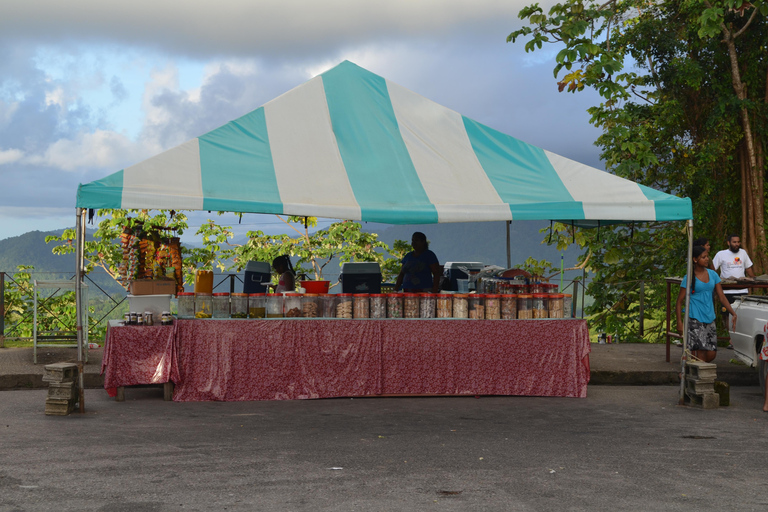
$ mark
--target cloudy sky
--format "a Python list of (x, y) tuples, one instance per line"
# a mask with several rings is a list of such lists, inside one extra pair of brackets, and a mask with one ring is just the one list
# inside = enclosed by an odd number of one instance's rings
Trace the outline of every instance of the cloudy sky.
[(126, 3), (95, 0), (1, 0), (0, 5), (0, 239), (31, 231), (56, 229), (73, 225), (76, 185), (98, 179), (215, 128), (254, 109), (346, 59), (471, 118), (530, 143), (602, 169), (594, 142), (599, 132), (589, 125), (586, 109), (598, 101), (593, 93), (559, 94), (552, 72), (556, 46), (527, 55), (522, 44), (506, 44), (506, 36), (521, 25), (516, 13), (529, 2), (514, 0), (135, 0)]

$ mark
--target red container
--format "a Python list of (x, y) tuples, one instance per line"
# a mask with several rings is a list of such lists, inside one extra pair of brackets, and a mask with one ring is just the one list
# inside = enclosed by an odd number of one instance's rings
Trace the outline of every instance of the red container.
[(324, 294), (328, 293), (329, 289), (330, 281), (324, 280), (318, 280), (316, 281), (300, 281), (300, 286), (306, 290), (306, 293), (317, 294)]

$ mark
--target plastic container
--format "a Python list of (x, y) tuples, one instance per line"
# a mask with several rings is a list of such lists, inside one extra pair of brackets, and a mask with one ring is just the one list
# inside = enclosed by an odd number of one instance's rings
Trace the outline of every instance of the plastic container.
[(549, 318), (564, 318), (564, 294), (553, 293), (548, 296), (548, 314)]
[(230, 300), (229, 293), (213, 293), (213, 318), (230, 318)]
[(360, 319), (369, 318), (370, 314), (370, 305), (369, 294), (365, 293), (360, 294), (353, 294), (353, 318)]
[(419, 310), (420, 312), (420, 318), (435, 318), (436, 312), (436, 306), (437, 294), (428, 294), (422, 294), (420, 298)]
[(306, 293), (313, 294), (327, 294), (329, 290), (330, 281), (324, 280), (303, 280), (299, 282), (300, 286), (306, 290)]
[(319, 294), (307, 293), (302, 298), (301, 307), (302, 317), (309, 318), (315, 318), (320, 317), (321, 313), (321, 302)]
[(336, 318), (350, 319), (353, 318), (353, 294), (343, 293), (341, 294), (337, 294), (336, 305)]
[(485, 319), (501, 319), (501, 305), (502, 295), (498, 294), (488, 294), (485, 298)]
[(533, 319), (532, 304), (532, 296), (529, 294), (519, 294), (517, 302), (517, 319)]
[(469, 317), (468, 296), (467, 294), (453, 294), (453, 317), (460, 319), (465, 319)]
[(501, 318), (506, 320), (517, 319), (517, 294), (506, 294), (502, 295), (501, 302)]
[[(283, 294), (272, 293), (270, 294), (266, 294), (266, 314), (267, 318), (283, 318)], [(249, 306), (250, 304), (250, 296), (249, 298)]]
[(403, 294), (397, 293), (391, 293), (387, 295), (387, 318), (403, 318)]
[(208, 270), (197, 270), (195, 277), (194, 290), (196, 294), (211, 294), (213, 289), (213, 272)]
[(532, 294), (532, 304), (533, 318), (536, 319), (548, 318), (548, 300), (549, 294), (541, 293), (536, 294)]
[(322, 314), (323, 318), (336, 318), (336, 296), (331, 294), (320, 294), (319, 299), (322, 305)]
[(302, 294), (290, 292), (283, 294), (283, 305), (284, 317), (289, 318), (296, 318), (302, 316)]
[(573, 309), (572, 294), (564, 294), (564, 318), (572, 318), (574, 315)]
[(470, 294), (468, 299), (469, 301), (468, 305), (469, 307), (468, 313), (470, 319), (485, 319), (485, 306), (484, 302), (485, 296), (484, 294)]
[[(171, 294), (133, 295), (127, 295), (129, 306), (129, 311), (135, 311), (139, 313), (152, 312), (155, 319), (159, 319), (163, 310), (170, 310), (171, 298)], [(191, 307), (191, 313), (188, 318), (194, 317), (194, 306)]]
[(451, 294), (443, 293), (445, 294), (438, 294), (436, 298), (436, 318), (451, 318), (453, 314), (452, 308), (453, 308), (452, 302), (453, 302)]
[(387, 298), (386, 294), (370, 294), (370, 318), (382, 319), (387, 317)]
[(195, 293), (195, 313), (194, 317), (199, 319), (212, 318), (213, 301), (213, 297), (211, 293)]
[(404, 293), (403, 296), (403, 318), (419, 318), (420, 314), (419, 307), (420, 295), (416, 293)]

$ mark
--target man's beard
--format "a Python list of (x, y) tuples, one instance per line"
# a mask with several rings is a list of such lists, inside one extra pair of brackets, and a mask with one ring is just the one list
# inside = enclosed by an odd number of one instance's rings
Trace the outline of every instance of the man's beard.
[(729, 247), (730, 251), (734, 253), (738, 253), (740, 249), (740, 247), (735, 247), (737, 248), (731, 247)]

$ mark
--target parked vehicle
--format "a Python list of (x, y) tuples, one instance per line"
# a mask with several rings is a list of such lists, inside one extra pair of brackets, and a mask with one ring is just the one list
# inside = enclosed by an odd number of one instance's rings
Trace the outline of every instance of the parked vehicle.
[(763, 361), (758, 357), (765, 338), (768, 333), (768, 297), (747, 295), (742, 297), (732, 305), (737, 315), (736, 331), (730, 333), (731, 341), (736, 357), (740, 360), (758, 370), (761, 388), (765, 390), (766, 374), (768, 370), (768, 361)]

